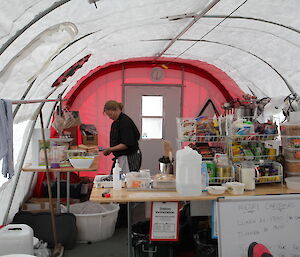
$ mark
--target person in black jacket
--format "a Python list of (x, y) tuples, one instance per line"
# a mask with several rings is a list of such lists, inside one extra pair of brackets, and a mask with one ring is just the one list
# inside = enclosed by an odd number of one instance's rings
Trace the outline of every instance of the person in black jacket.
[(115, 157), (114, 160), (117, 158), (123, 173), (131, 171), (139, 171), (141, 164), (141, 160), (142, 156), (139, 147), (140, 132), (131, 118), (122, 112), (123, 108), (123, 104), (113, 100), (110, 100), (105, 103), (103, 112), (111, 119), (114, 121), (111, 126), (110, 137), (110, 147), (106, 148), (102, 153), (106, 156), (112, 153)]

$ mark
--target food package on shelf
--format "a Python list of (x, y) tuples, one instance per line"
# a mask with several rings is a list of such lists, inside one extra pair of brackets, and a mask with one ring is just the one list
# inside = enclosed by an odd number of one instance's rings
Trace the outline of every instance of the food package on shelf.
[(221, 134), (220, 132), (220, 128), (219, 123), (220, 123), (217, 118), (209, 118), (205, 116), (199, 116), (201, 117), (193, 118), (177, 118), (177, 122), (178, 136), (179, 139), (185, 141), (198, 141), (196, 142), (218, 141)]
[(280, 124), (280, 129), (282, 137), (283, 136), (300, 136), (300, 124), (286, 123), (282, 123), (284, 124)]

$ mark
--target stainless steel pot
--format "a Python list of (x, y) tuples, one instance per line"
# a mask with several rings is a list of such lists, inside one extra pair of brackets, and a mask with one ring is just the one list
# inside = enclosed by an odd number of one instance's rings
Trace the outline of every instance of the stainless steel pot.
[(161, 173), (166, 174), (174, 174), (173, 163), (165, 163), (159, 162), (159, 169)]

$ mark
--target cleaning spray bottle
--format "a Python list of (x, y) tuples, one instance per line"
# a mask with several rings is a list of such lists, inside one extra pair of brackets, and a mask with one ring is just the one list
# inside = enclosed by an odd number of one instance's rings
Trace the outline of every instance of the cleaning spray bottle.
[(119, 165), (118, 158), (115, 163), (115, 165), (113, 169), (113, 190), (120, 190), (122, 188), (120, 176), (121, 169)]

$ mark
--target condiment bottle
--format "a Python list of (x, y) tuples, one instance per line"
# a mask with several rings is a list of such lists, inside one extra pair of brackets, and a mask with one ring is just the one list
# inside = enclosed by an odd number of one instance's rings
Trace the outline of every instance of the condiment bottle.
[(116, 160), (115, 165), (113, 169), (113, 190), (120, 190), (122, 188), (121, 183), (120, 176), (121, 168), (120, 168), (118, 160)]

